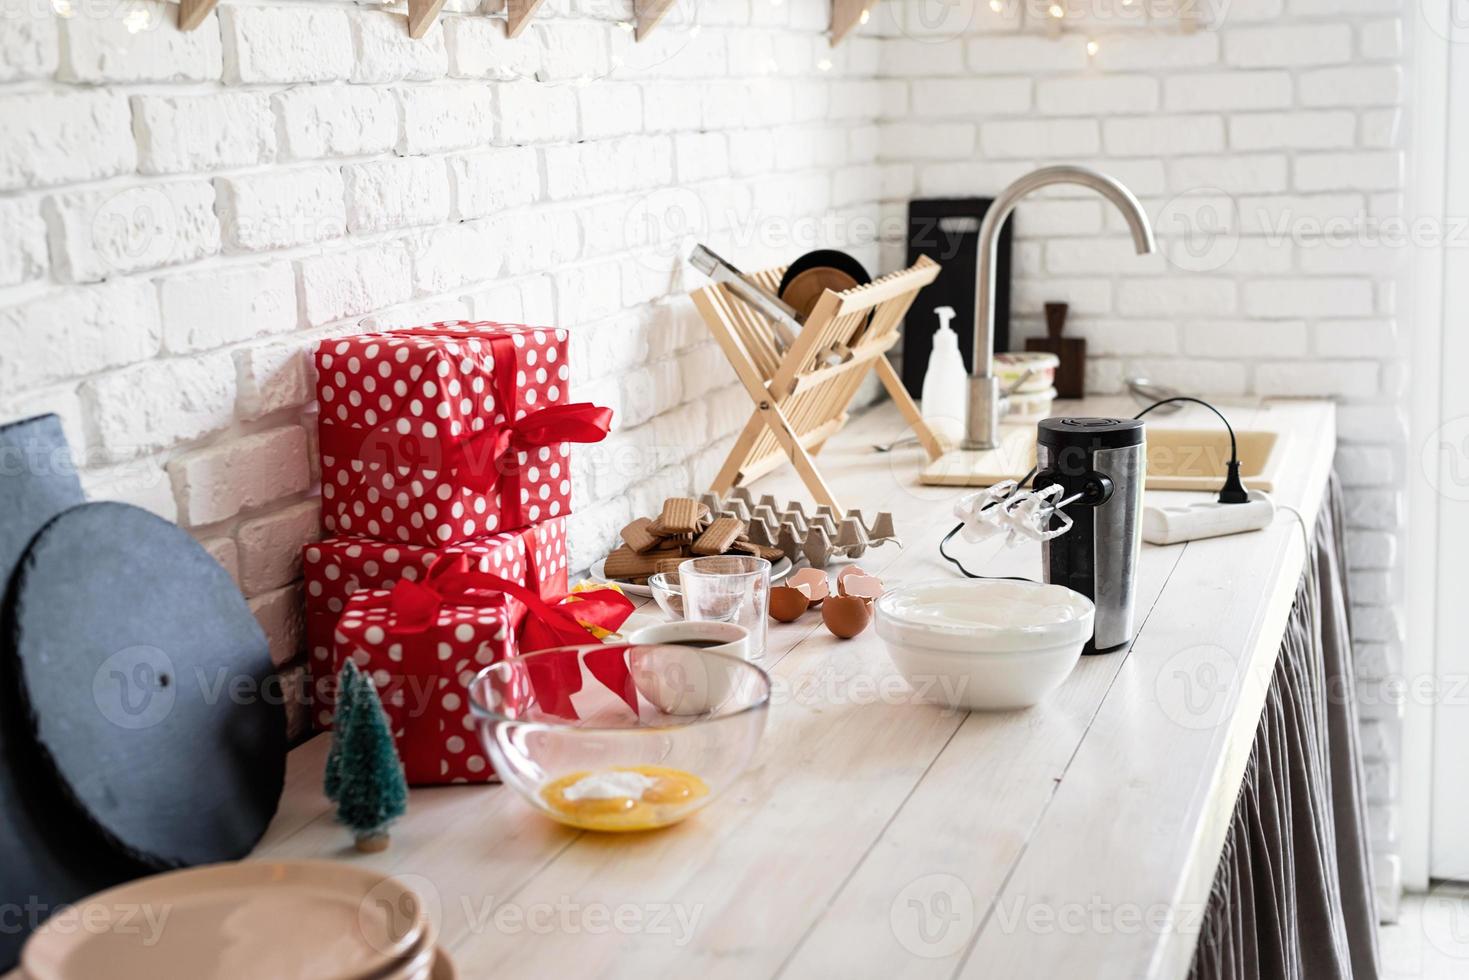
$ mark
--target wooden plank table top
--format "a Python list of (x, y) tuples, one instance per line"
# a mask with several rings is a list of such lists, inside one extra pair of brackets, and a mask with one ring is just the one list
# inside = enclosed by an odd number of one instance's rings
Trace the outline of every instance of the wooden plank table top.
[[(775, 681), (768, 728), (752, 767), (724, 797), (678, 828), (630, 837), (579, 832), (548, 822), (502, 786), (417, 789), (386, 853), (357, 855), (319, 790), (328, 739), (317, 738), (292, 752), (285, 800), (255, 858), (341, 858), (400, 875), (429, 898), (446, 945), (466, 977), (723, 977), (892, 976), (949, 978), (1184, 976), (1303, 561), (1302, 529), (1284, 512), (1263, 532), (1164, 547), (1143, 546), (1138, 583), (1138, 635), (1127, 651), (1085, 658), (1061, 688), (1028, 712), (968, 713), (917, 703), (872, 629), (850, 642), (834, 639), (813, 615), (773, 628), (763, 665)], [(818, 457), (823, 473), (850, 507), (892, 510), (905, 546), (873, 550), (860, 563), (891, 585), (953, 575), (936, 550), (962, 489), (919, 486), (922, 453), (912, 447), (876, 454), (871, 447), (905, 433), (895, 409), (886, 402), (854, 420)], [(1280, 431), (1285, 455), (1274, 497), (1313, 526), (1335, 451), (1334, 409), (1321, 401), (1223, 408), (1237, 428)], [(971, 570), (1040, 577), (1039, 546), (957, 545)], [(1077, 414), (1133, 414), (1124, 400), (1095, 399), (1057, 407)], [(782, 499), (803, 496), (789, 467), (753, 487)], [(1210, 428), (1214, 417), (1191, 409), (1148, 425)], [(662, 618), (649, 600), (630, 625)]]

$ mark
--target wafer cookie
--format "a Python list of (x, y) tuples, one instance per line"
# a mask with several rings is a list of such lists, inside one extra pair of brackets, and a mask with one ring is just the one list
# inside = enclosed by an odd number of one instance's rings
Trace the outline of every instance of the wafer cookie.
[(720, 555), (729, 550), (730, 546), (746, 532), (746, 524), (734, 517), (722, 517), (713, 521), (707, 529), (697, 538), (692, 547), (693, 554), (704, 556)]
[(668, 498), (664, 503), (659, 520), (661, 527), (671, 533), (692, 533), (698, 529), (701, 503), (691, 498)]
[(620, 533), (622, 539), (630, 549), (638, 553), (646, 552), (656, 547), (659, 543), (659, 538), (648, 530), (652, 522), (649, 518), (641, 517), (624, 527)]
[(605, 561), (604, 572), (606, 577), (614, 579), (630, 578), (638, 576), (646, 576), (657, 570), (659, 559), (651, 555), (640, 555), (627, 546), (623, 546), (612, 552)]

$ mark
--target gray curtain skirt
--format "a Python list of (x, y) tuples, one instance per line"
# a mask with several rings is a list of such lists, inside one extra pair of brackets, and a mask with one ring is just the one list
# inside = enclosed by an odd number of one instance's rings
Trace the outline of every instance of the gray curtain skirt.
[(1210, 896), (1190, 975), (1193, 980), (1374, 980), (1378, 977), (1377, 918), (1368, 843), (1349, 629), (1340, 488), (1333, 477), (1314, 531), (1314, 542), (1287, 627)]

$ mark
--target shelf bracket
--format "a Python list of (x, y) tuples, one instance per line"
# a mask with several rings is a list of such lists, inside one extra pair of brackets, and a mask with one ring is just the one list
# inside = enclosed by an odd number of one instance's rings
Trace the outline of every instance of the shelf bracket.
[(636, 29), (635, 36), (637, 41), (642, 41), (654, 30), (668, 11), (679, 0), (636, 0), (635, 6), (636, 20)]
[(438, 17), (446, 0), (408, 0), (408, 25), (410, 38), (422, 39), (429, 31)]
[(835, 47), (856, 27), (864, 21), (869, 9), (878, 0), (832, 0), (832, 11), (830, 31), (830, 46)]
[(179, 31), (191, 31), (199, 27), (216, 6), (219, 0), (180, 0), (180, 4), (177, 24)]
[(520, 35), (544, 0), (507, 0), (506, 8), (507, 12), (507, 38), (514, 38)]

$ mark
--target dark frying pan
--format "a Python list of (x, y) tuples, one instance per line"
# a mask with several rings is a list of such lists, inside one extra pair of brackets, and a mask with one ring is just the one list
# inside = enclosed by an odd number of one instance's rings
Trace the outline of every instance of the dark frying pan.
[(851, 256), (839, 250), (825, 249), (805, 253), (788, 266), (779, 285), (778, 296), (797, 310), (802, 322), (808, 316), (825, 290), (841, 291), (871, 282), (871, 277), (861, 263)]

